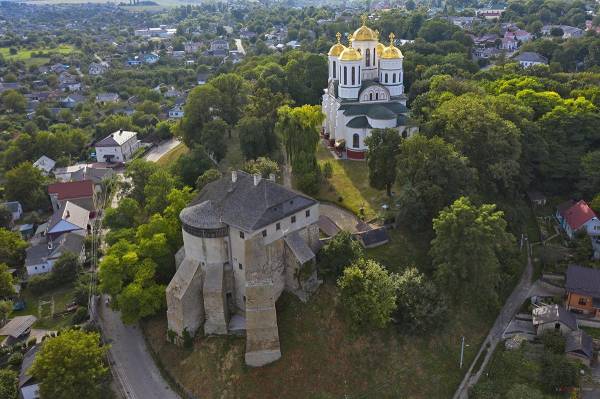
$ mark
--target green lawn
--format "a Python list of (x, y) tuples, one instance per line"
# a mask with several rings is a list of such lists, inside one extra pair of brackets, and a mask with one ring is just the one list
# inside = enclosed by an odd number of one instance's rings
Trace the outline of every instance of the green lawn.
[(149, 341), (167, 371), (193, 394), (203, 398), (290, 398), (383, 398), (446, 399), (452, 396), (464, 373), (458, 368), (461, 336), (465, 335), (470, 346), (466, 349), (466, 365), (472, 360), (490, 324), (472, 313), (458, 312), (452, 315), (451, 320), (430, 336), (409, 336), (392, 327), (360, 333), (356, 333), (351, 330), (340, 308), (338, 294), (334, 286), (326, 284), (305, 304), (285, 292), (277, 303), (278, 321), (282, 358), (271, 365), (255, 369), (244, 366), (245, 339), (241, 337), (205, 337), (197, 339), (193, 350), (182, 349), (166, 342), (166, 321), (164, 315), (146, 322), (144, 328)]
[(28, 66), (38, 66), (46, 64), (50, 61), (50, 57), (46, 56), (32, 56), (33, 54), (41, 51), (46, 54), (61, 54), (65, 55), (70, 54), (75, 50), (73, 46), (64, 44), (60, 45), (61, 46), (50, 48), (28, 49), (18, 49), (17, 53), (13, 55), (10, 54), (10, 47), (0, 47), (0, 54), (3, 58), (15, 61), (23, 61)]
[[(389, 204), (389, 200), (384, 192), (370, 187), (368, 179), (368, 168), (366, 162), (359, 161), (339, 160), (334, 159), (330, 152), (322, 145), (318, 145), (317, 158), (321, 166), (326, 162), (330, 162), (333, 169), (333, 175), (329, 180), (324, 182), (319, 192), (316, 197), (320, 200), (332, 202), (344, 207), (358, 215), (362, 206), (364, 209), (366, 218), (370, 219), (377, 216), (383, 204)], [(338, 201), (341, 196), (342, 201)]]
[(180, 157), (185, 154), (189, 152), (188, 148), (185, 144), (181, 143), (175, 147), (168, 152), (157, 161), (156, 164), (162, 167), (168, 168)]
[[(72, 313), (65, 317), (49, 318), (49, 317), (41, 319), (39, 317), (38, 307), (40, 299), (45, 300), (54, 299), (54, 312), (59, 313), (66, 310), (66, 305), (73, 301), (73, 284), (68, 284), (49, 291), (40, 296), (34, 295), (30, 290), (26, 289), (22, 292), (21, 296), (25, 300), (26, 306), (24, 310), (12, 313), (12, 316), (33, 315), (39, 320), (34, 324), (34, 328), (56, 330), (71, 325)], [(49, 315), (50, 308), (47, 304), (43, 309), (44, 315)]]

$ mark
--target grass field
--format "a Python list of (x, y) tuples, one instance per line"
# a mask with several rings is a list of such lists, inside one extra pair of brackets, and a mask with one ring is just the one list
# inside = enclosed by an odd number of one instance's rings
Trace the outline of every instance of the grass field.
[(156, 351), (163, 365), (177, 381), (200, 398), (231, 398), (383, 398), (446, 399), (450, 397), (462, 378), (462, 372), (458, 367), (461, 335), (465, 335), (470, 346), (466, 349), (466, 365), (472, 360), (479, 345), (486, 333), (490, 321), (483, 321), (473, 314), (463, 312), (454, 314), (451, 321), (431, 336), (410, 336), (400, 333), (393, 327), (356, 334), (351, 330), (340, 308), (338, 294), (334, 286), (325, 284), (306, 305), (285, 292), (277, 303), (278, 322), (282, 355), (280, 360), (266, 367), (254, 369), (244, 366), (245, 339), (241, 337), (213, 337), (196, 339), (194, 350), (183, 349), (166, 342), (166, 321), (164, 316), (145, 322), (145, 330), (152, 348)]
[[(385, 192), (371, 188), (368, 179), (368, 168), (366, 162), (342, 160), (336, 160), (324, 146), (318, 145), (317, 156), (318, 161), (321, 166), (326, 162), (330, 162), (333, 169), (333, 175), (328, 181), (323, 183), (319, 193), (316, 195), (317, 199), (336, 203), (344, 207), (358, 215), (362, 206), (366, 218), (370, 219), (378, 215), (382, 205), (390, 203)], [(338, 201), (341, 196), (342, 201)]]
[(185, 144), (181, 143), (175, 147), (168, 152), (157, 161), (155, 163), (161, 167), (169, 168), (179, 157), (189, 152), (188, 148)]
[(36, 56), (32, 57), (33, 53), (42, 52), (48, 54), (61, 54), (66, 55), (72, 53), (74, 50), (73, 46), (64, 44), (57, 47), (51, 48), (27, 49), (19, 49), (17, 53), (13, 55), (10, 54), (10, 47), (0, 47), (0, 55), (6, 59), (16, 61), (23, 61), (28, 66), (40, 66), (50, 62), (50, 57), (44, 56), (38, 57)]
[[(22, 292), (21, 296), (25, 300), (26, 306), (24, 310), (12, 313), (12, 316), (33, 315), (37, 317), (38, 321), (34, 324), (34, 328), (56, 330), (71, 325), (72, 313), (65, 317), (51, 318), (50, 317), (41, 319), (39, 317), (38, 307), (40, 299), (47, 300), (54, 299), (54, 310), (56, 314), (66, 310), (66, 305), (70, 303), (73, 299), (73, 285), (69, 284), (54, 289), (47, 292), (41, 296), (37, 296), (27, 289)], [(47, 305), (43, 309), (44, 315), (49, 315), (51, 306)]]

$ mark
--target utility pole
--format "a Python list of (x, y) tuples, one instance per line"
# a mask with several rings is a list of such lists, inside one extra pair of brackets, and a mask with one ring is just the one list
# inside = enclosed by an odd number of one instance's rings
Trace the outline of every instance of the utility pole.
[(460, 363), (460, 367), (462, 370), (463, 364), (464, 354), (465, 342), (465, 338), (466, 337), (462, 336), (461, 342), (461, 346)]

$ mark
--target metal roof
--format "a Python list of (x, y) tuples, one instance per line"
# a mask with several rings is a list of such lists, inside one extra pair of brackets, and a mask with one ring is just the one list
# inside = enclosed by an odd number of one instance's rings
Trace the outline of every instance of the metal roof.
[(5, 326), (0, 329), (0, 336), (9, 336), (14, 338), (18, 338), (31, 328), (33, 324), (37, 321), (36, 317), (32, 315), (25, 316), (17, 316), (10, 320)]

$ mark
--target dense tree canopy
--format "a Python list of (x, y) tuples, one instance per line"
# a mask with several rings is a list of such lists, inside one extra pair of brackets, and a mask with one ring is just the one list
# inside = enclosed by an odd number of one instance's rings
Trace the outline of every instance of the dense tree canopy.
[(380, 189), (385, 189), (388, 195), (391, 196), (391, 189), (396, 180), (397, 170), (396, 164), (397, 162), (397, 155), (400, 150), (401, 137), (397, 129), (373, 129), (369, 137), (365, 138), (365, 143), (368, 147), (367, 156), (367, 162), (369, 170), (369, 183), (373, 188)]

